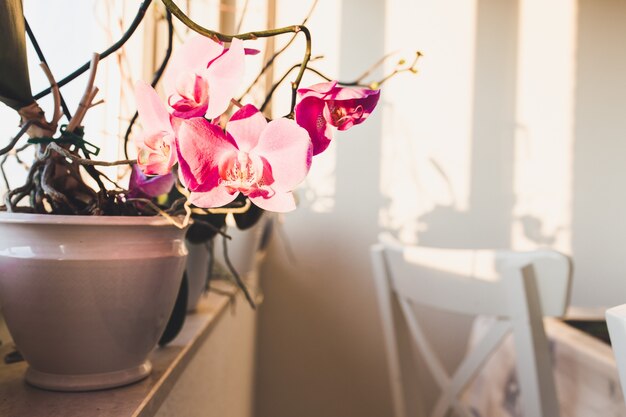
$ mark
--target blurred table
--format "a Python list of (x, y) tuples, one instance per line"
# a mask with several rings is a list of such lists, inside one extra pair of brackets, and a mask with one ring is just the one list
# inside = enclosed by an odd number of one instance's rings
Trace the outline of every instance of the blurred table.
[[(602, 341), (583, 332), (558, 319), (546, 318), (544, 321), (546, 332), (550, 340), (553, 354), (557, 389), (562, 417), (626, 417), (626, 407), (622, 393), (615, 361), (611, 347)], [(491, 357), (485, 367), (465, 393), (464, 401), (472, 406), (477, 417), (519, 417), (519, 390), (516, 383), (513, 341), (509, 336)], [(584, 317), (580, 315), (572, 315), (577, 318)], [(585, 315), (588, 319), (593, 316)]]

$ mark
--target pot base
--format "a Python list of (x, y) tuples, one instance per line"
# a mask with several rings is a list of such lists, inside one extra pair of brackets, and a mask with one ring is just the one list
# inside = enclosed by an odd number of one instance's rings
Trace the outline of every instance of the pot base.
[(56, 391), (90, 391), (117, 387), (130, 384), (141, 380), (147, 377), (152, 369), (152, 365), (148, 359), (144, 363), (136, 367), (125, 370), (105, 373), (76, 375), (52, 374), (38, 371), (29, 366), (24, 377), (28, 383), (36, 387)]

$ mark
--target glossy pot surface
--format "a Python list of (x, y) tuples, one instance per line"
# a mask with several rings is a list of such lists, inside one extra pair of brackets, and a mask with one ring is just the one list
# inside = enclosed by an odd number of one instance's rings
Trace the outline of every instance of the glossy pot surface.
[(148, 357), (162, 333), (172, 310), (180, 284), (187, 254), (184, 239), (185, 230), (176, 227), (159, 217), (62, 216), (13, 213), (0, 213), (0, 303), (10, 332), (19, 350), (30, 365), (25, 379), (34, 386), (55, 390), (74, 391), (108, 388), (127, 384), (147, 377), (151, 368)]

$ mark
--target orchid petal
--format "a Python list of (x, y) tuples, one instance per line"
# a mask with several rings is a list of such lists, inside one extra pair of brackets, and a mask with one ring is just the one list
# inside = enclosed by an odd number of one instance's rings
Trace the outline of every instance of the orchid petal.
[(198, 35), (191, 37), (183, 44), (175, 50), (163, 76), (164, 90), (167, 97), (176, 92), (176, 86), (179, 77), (189, 73), (198, 74), (204, 70), (209, 62), (219, 56), (223, 51), (223, 45), (203, 36)]
[(174, 175), (171, 172), (164, 175), (150, 176), (146, 176), (136, 164), (132, 168), (129, 184), (129, 189), (128, 196), (131, 198), (142, 197), (153, 198), (169, 192), (173, 186), (175, 181)]
[(173, 116), (187, 119), (195, 117), (202, 117), (206, 111), (208, 103), (208, 84), (206, 80), (200, 76), (189, 72), (190, 73), (181, 74), (178, 78), (176, 86), (177, 93), (169, 96), (168, 103), (172, 109)]
[(173, 132), (170, 122), (169, 114), (155, 90), (147, 83), (143, 81), (138, 81), (135, 85), (135, 95), (137, 104), (137, 108), (144, 132), (151, 133), (160, 131), (165, 132)]
[(324, 116), (327, 122), (338, 128), (338, 130), (346, 130), (355, 125), (362, 123), (368, 118), (375, 108), (379, 99), (379, 94), (371, 94), (358, 99), (338, 100), (335, 99), (326, 101), (326, 108), (324, 111)]
[(336, 88), (337, 81), (329, 81), (331, 82), (326, 82), (315, 84), (311, 86), (298, 89), (298, 93), (302, 98), (307, 97), (311, 97), (324, 98)]
[(177, 157), (175, 150), (175, 138), (173, 133), (158, 131), (153, 133), (149, 133), (143, 132), (135, 142), (138, 147), (138, 154), (137, 161), (140, 168), (148, 175), (163, 175), (169, 173), (172, 166), (176, 163)]
[(230, 141), (219, 127), (202, 118), (194, 118), (182, 122), (178, 131), (178, 151), (180, 156), (179, 160), (180, 166), (185, 182), (191, 191), (208, 191), (219, 184), (219, 163), (223, 155), (236, 149), (236, 145)]
[(326, 149), (329, 145), (332, 138), (332, 129), (324, 117), (324, 110), (326, 106), (323, 100), (313, 97), (308, 97), (301, 100), (295, 108), (295, 117), (297, 124), (306, 129), (310, 137), (313, 148), (313, 155), (317, 155)]
[(229, 193), (225, 187), (218, 186), (206, 192), (191, 192), (189, 199), (190, 202), (198, 207), (209, 208), (221, 207), (233, 201), (239, 193), (237, 192), (233, 194)]
[(244, 71), (245, 55), (242, 41), (236, 38), (232, 40), (229, 51), (211, 63), (206, 71), (205, 76), (209, 83), (209, 101), (206, 113), (207, 118), (212, 119), (220, 115), (225, 112), (229, 105), (231, 100), (240, 84), (244, 75)]
[(271, 167), (271, 171), (274, 181), (271, 185), (273, 189), (279, 192), (290, 191), (303, 181), (307, 174), (311, 164), (312, 149), (308, 132), (292, 120), (283, 118), (274, 120), (267, 125), (266, 129), (262, 132), (257, 145), (251, 152), (266, 159)]
[(263, 130), (267, 127), (268, 123), (263, 115), (255, 106), (249, 104), (240, 108), (230, 119), (226, 126), (226, 131), (233, 137), (241, 151), (248, 152), (256, 146)]
[(274, 212), (286, 212), (293, 211), (296, 207), (295, 200), (292, 192), (285, 192), (283, 193), (275, 193), (272, 197), (268, 198), (260, 197), (255, 197), (249, 196), (251, 202), (262, 209)]
[[(146, 175), (165, 175), (170, 172), (171, 167), (166, 160), (159, 160), (158, 157), (152, 154), (144, 155), (144, 158), (141, 157), (142, 152), (140, 152), (140, 156), (138, 159), (138, 163), (139, 167), (143, 170)], [(148, 157), (146, 162), (145, 157)]]
[(370, 97), (376, 97), (376, 103), (380, 94), (380, 90), (371, 90), (366, 88), (354, 87), (336, 87), (332, 92), (332, 99), (337, 100), (343, 100), (364, 99)]

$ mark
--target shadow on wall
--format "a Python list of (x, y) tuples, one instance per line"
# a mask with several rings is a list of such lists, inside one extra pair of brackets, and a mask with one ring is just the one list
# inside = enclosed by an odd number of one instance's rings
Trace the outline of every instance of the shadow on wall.
[[(471, 248), (505, 248), (511, 245), (510, 227), (514, 202), (513, 187), (513, 170), (515, 135), (515, 116), (517, 65), (517, 27), (519, 6), (517, 1), (481, 0), (477, 2), (473, 110), (472, 118), (469, 205), (467, 211), (460, 211), (451, 206), (438, 205), (418, 218), (420, 226), (416, 240), (423, 246)], [(421, 323), (425, 326), (425, 331), (434, 335), (433, 345), (448, 370), (455, 369), (463, 356), (472, 321), (471, 317), (438, 312), (420, 307), (422, 317), (429, 317)], [(420, 387), (410, 387), (421, 391), (424, 409), (431, 410), (438, 395), (437, 385), (424, 367), (418, 364), (420, 368)], [(448, 336), (438, 335), (438, 328), (445, 328)], [(448, 178), (439, 164), (435, 164), (443, 177)]]
[[(439, 201), (420, 186), (425, 183), (411, 152), (422, 153), (420, 160), (432, 160), (440, 185), (429, 184), (431, 189), (447, 187), (444, 183), (460, 179), (445, 171), (462, 157), (438, 162), (436, 152), (422, 152), (424, 140), (437, 141), (435, 126), (430, 138), (409, 137), (410, 144), (396, 140), (391, 166), (410, 165), (401, 173), (416, 183), (395, 191), (383, 202), (377, 192), (381, 163), (378, 151), (379, 135), (394, 127), (386, 120), (382, 130), (375, 114), (367, 129), (351, 131), (349, 140), (337, 140), (336, 187), (334, 206), (323, 214), (304, 208), (290, 215), (284, 229), (301, 263), (296, 267), (284, 264), (284, 254), (274, 241), (273, 255), (263, 270), (266, 302), (261, 311), (257, 416), (342, 417), (353, 415), (381, 417), (390, 404), (379, 320), (369, 268), (368, 248), (379, 232), (379, 217), (391, 212), (399, 192), (432, 205), (403, 206), (408, 215), (390, 228), (397, 232), (409, 228), (420, 246), (510, 248), (520, 237), (526, 247), (567, 245), (576, 265), (572, 302), (581, 305), (618, 305), (626, 300), (626, 245), (622, 236), (626, 235), (626, 163), (626, 47), (626, 2), (615, 0), (581, 0), (550, 7), (553, 19), (561, 6), (577, 9), (572, 24), (577, 38), (571, 41), (568, 30), (535, 32), (520, 10), (530, 11), (534, 20), (543, 18), (541, 0), (477, 0), (474, 51), (470, 68), (455, 69), (460, 73), (472, 72), (470, 100), (465, 105), (471, 112), (468, 138), (469, 160), (466, 178), (469, 190), (459, 204), (451, 186), (452, 202)], [(380, 27), (385, 18), (384, 2), (345, 0), (342, 4), (342, 70), (349, 71), (374, 59), (385, 48), (379, 32), (363, 28)], [(555, 90), (540, 91), (559, 74), (540, 61), (529, 75), (526, 71), (536, 37), (550, 43), (539, 45), (544, 53), (561, 58), (558, 41), (576, 42), (565, 66), (574, 78)], [(454, 340), (442, 339), (435, 345), (449, 368), (455, 366), (464, 348), (462, 341), (469, 330), (469, 320), (429, 315), (427, 329), (434, 332), (443, 326), (455, 332)], [(416, 14), (426, 7), (439, 8), (433, 1), (387, 0), (386, 8), (409, 8)], [(535, 108), (535, 104), (559, 109), (556, 123)], [(406, 103), (383, 94), (384, 106), (392, 112)], [(445, 59), (446, 50), (426, 51), (425, 60)], [(438, 110), (458, 98), (452, 95), (436, 103)], [(566, 186), (565, 194), (549, 189), (553, 183)], [(444, 158), (459, 151), (451, 148), (442, 153)], [(530, 157), (524, 153), (529, 142), (533, 147)], [(451, 33), (454, 43), (463, 37), (458, 33)], [(435, 398), (435, 392), (425, 393), (424, 398)], [(462, 123), (442, 118), (436, 122)], [(455, 30), (450, 20), (446, 31)], [(549, 104), (540, 102), (548, 94)], [(544, 187), (535, 193), (532, 187)]]
[[(417, 241), (425, 246), (462, 247), (512, 247), (520, 236), (511, 236), (512, 227), (518, 227), (527, 247), (560, 246), (573, 257), (576, 265), (571, 304), (592, 307), (610, 306), (623, 303), (626, 296), (626, 246), (622, 237), (626, 234), (626, 189), (624, 185), (626, 178), (626, 55), (622, 40), (626, 38), (626, 3), (615, 0), (579, 0), (576, 4), (574, 54), (572, 64), (574, 76), (571, 101), (562, 100), (565, 107), (571, 106), (572, 136), (563, 149), (555, 148), (553, 143), (544, 142), (546, 147), (554, 147), (542, 157), (558, 159), (561, 153), (571, 153), (571, 166), (555, 167), (554, 171), (544, 170), (550, 163), (543, 160), (544, 178), (550, 180), (559, 174), (568, 177), (561, 182), (570, 188), (564, 195), (569, 201), (559, 201), (553, 196), (551, 201), (544, 205), (549, 213), (524, 209), (516, 192), (515, 164), (525, 156), (517, 154), (515, 131), (517, 122), (516, 103), (520, 106), (520, 93), (530, 96), (535, 92), (519, 91), (521, 75), (516, 69), (519, 51), (517, 38), (518, 18), (516, 11), (526, 0), (499, 2), (491, 0), (479, 0), (478, 5), (475, 72), (469, 201), (467, 209), (461, 210), (454, 204), (436, 204), (431, 210), (415, 216)], [(537, 126), (520, 126), (524, 133), (517, 138), (523, 142), (530, 137), (537, 141)], [(550, 120), (546, 120), (542, 139), (553, 142), (563, 139), (549, 135)], [(571, 221), (559, 222), (559, 207), (564, 208), (563, 219), (571, 214)], [(532, 195), (531, 183), (522, 183), (524, 193)], [(545, 198), (546, 194), (536, 193), (535, 199)], [(552, 225), (546, 224), (545, 217), (552, 217)], [(532, 160), (527, 169), (533, 170)], [(445, 170), (439, 174), (445, 178)]]
[(437, 206), (431, 211), (420, 216), (419, 221), (424, 227), (424, 232), (418, 232), (418, 242), (425, 246), (476, 248), (484, 247), (501, 248), (510, 246), (510, 225), (512, 220), (514, 148), (515, 138), (515, 105), (516, 101), (518, 5), (518, 1), (479, 0), (477, 4), (475, 54), (473, 112), (472, 119), (469, 206), (467, 211), (458, 211), (449, 206)]
[[(470, 196), (467, 210), (459, 210), (455, 204), (440, 204), (415, 218), (420, 227), (416, 234), (419, 244), (427, 246), (478, 248), (491, 247), (511, 247), (517, 238), (511, 235), (512, 226), (518, 225), (522, 237), (531, 247), (554, 246), (562, 236), (571, 233), (570, 251), (577, 269), (573, 284), (572, 304), (586, 306), (609, 306), (623, 303), (626, 298), (626, 245), (623, 238), (626, 233), (626, 193), (624, 185), (626, 177), (626, 54), (623, 42), (626, 37), (626, 3), (615, 0), (580, 0), (576, 3), (575, 42), (573, 97), (564, 106), (571, 106), (573, 126), (571, 142), (571, 148), (554, 149), (552, 144), (553, 152), (572, 154), (571, 166), (565, 167), (571, 200), (557, 202), (571, 211), (571, 225), (547, 227), (540, 213), (516, 209), (517, 201), (515, 164), (520, 160), (515, 131), (519, 112), (516, 106), (525, 104), (519, 94), (530, 96), (533, 92), (519, 90), (523, 74), (518, 73), (519, 40), (517, 36), (520, 6), (533, 1), (508, 1), (478, 0), (475, 73), (471, 149)], [(449, 365), (454, 366), (455, 356), (444, 343), (439, 346)], [(452, 323), (463, 333), (463, 319), (442, 318), (433, 320), (428, 320)], [(554, 171), (545, 171), (545, 178), (561, 174)], [(537, 134), (536, 130), (528, 129), (527, 135)], [(558, 139), (544, 133), (546, 140)], [(444, 171), (439, 174), (445, 179), (447, 175)], [(558, 219), (558, 212), (549, 214)]]

